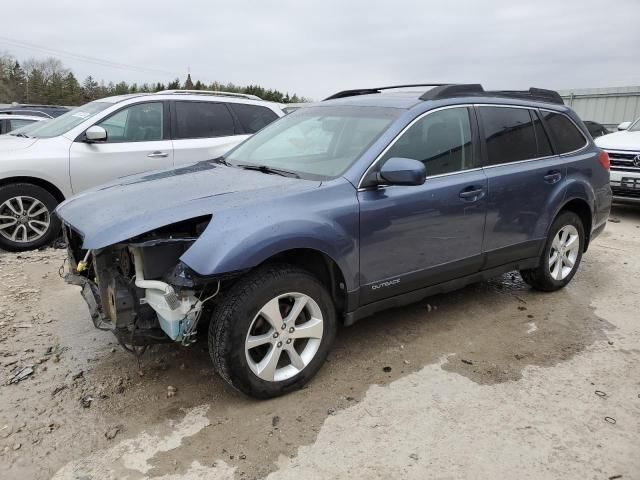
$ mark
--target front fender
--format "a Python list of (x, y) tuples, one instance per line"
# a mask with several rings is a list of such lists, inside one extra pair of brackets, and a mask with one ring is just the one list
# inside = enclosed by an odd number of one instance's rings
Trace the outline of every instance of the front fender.
[(302, 196), (294, 202), (269, 202), (265, 205), (229, 210), (215, 214), (205, 231), (180, 259), (198, 274), (204, 276), (213, 276), (250, 269), (279, 253), (294, 249), (312, 249), (323, 253), (333, 259), (342, 272), (348, 290), (357, 289), (358, 255), (358, 208), (354, 188), (344, 180), (335, 185), (319, 188)]

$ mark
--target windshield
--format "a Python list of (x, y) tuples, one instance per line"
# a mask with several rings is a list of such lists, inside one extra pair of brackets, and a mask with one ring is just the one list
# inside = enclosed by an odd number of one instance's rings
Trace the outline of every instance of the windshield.
[(638, 119), (632, 123), (628, 129), (630, 131), (640, 131), (640, 118)]
[(243, 143), (224, 157), (225, 161), (236, 166), (257, 166), (293, 172), (304, 178), (319, 179), (334, 178), (343, 174), (364, 151), (370, 146), (403, 111), (398, 109), (373, 107), (310, 107), (295, 111), (268, 126)]
[(11, 132), (10, 135), (15, 135), (26, 136), (36, 138), (50, 138), (62, 135), (94, 115), (113, 105), (111, 102), (91, 102), (80, 107), (75, 108), (57, 118), (35, 123)]

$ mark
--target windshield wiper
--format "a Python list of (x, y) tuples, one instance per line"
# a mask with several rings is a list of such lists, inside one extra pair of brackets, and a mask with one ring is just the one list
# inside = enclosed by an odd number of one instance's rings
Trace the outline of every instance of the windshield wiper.
[(30, 138), (29, 136), (25, 134), (20, 132), (21, 133), (10, 133), (10, 135), (25, 138)]
[(274, 174), (282, 176), (288, 177), (301, 178), (297, 173), (287, 170), (275, 168), (264, 165), (240, 164), (236, 166), (248, 170), (253, 170), (268, 174)]

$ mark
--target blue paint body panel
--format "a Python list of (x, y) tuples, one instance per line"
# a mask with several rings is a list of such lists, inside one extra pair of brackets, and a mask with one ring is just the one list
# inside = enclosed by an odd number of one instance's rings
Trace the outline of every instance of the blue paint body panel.
[[(84, 237), (84, 249), (100, 249), (176, 222), (203, 216), (212, 216), (205, 230), (180, 259), (200, 276), (212, 276), (247, 270), (280, 253), (295, 249), (311, 249), (322, 253), (336, 263), (344, 279), (351, 309), (422, 288), (538, 256), (553, 219), (568, 202), (578, 200), (588, 206), (592, 218), (591, 235), (599, 234), (608, 218), (611, 201), (608, 172), (598, 163), (599, 152), (579, 118), (566, 106), (514, 99), (478, 97), (453, 98), (422, 102), (411, 96), (365, 95), (322, 102), (319, 106), (393, 107), (402, 112), (339, 179), (312, 181), (245, 170), (208, 161), (177, 169), (128, 177), (78, 195), (58, 206), (57, 214)], [(386, 186), (358, 189), (361, 178), (390, 143), (419, 115), (442, 106), (480, 104), (498, 104), (550, 109), (570, 116), (587, 137), (587, 145), (576, 153), (487, 167), (482, 156), (475, 169), (429, 178), (420, 186)], [(485, 152), (475, 123), (473, 142), (478, 152)], [(460, 197), (461, 192), (476, 189), (481, 193), (470, 199)]]

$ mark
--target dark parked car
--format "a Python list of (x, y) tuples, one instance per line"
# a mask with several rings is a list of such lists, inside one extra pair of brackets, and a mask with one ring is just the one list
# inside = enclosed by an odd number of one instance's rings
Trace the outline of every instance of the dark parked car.
[(47, 118), (55, 118), (69, 111), (68, 107), (53, 105), (22, 104), (21, 104), (17, 104), (7, 107), (0, 108), (0, 113), (17, 113), (26, 115), (39, 116)]
[(344, 326), (388, 307), (399, 306), (517, 269), (525, 281), (538, 290), (554, 291), (570, 283), (589, 244), (604, 229), (611, 205), (608, 155), (594, 145), (583, 123), (555, 92), (544, 90), (487, 92), (479, 85), (440, 85), (419, 93), (387, 94), (385, 88), (343, 91), (315, 106), (299, 109), (271, 124), (222, 157), (176, 169), (129, 177), (83, 193), (61, 204), (57, 211), (64, 224), (70, 255), (69, 281), (80, 285), (96, 327), (112, 330), (124, 345), (142, 345), (165, 341), (192, 342), (197, 328), (207, 320), (210, 353), (218, 374), (240, 391), (263, 399), (300, 388), (321, 368), (341, 322)]
[(584, 121), (584, 123), (592, 137), (594, 139), (601, 136), (611, 133), (606, 127), (601, 124), (594, 121)]

